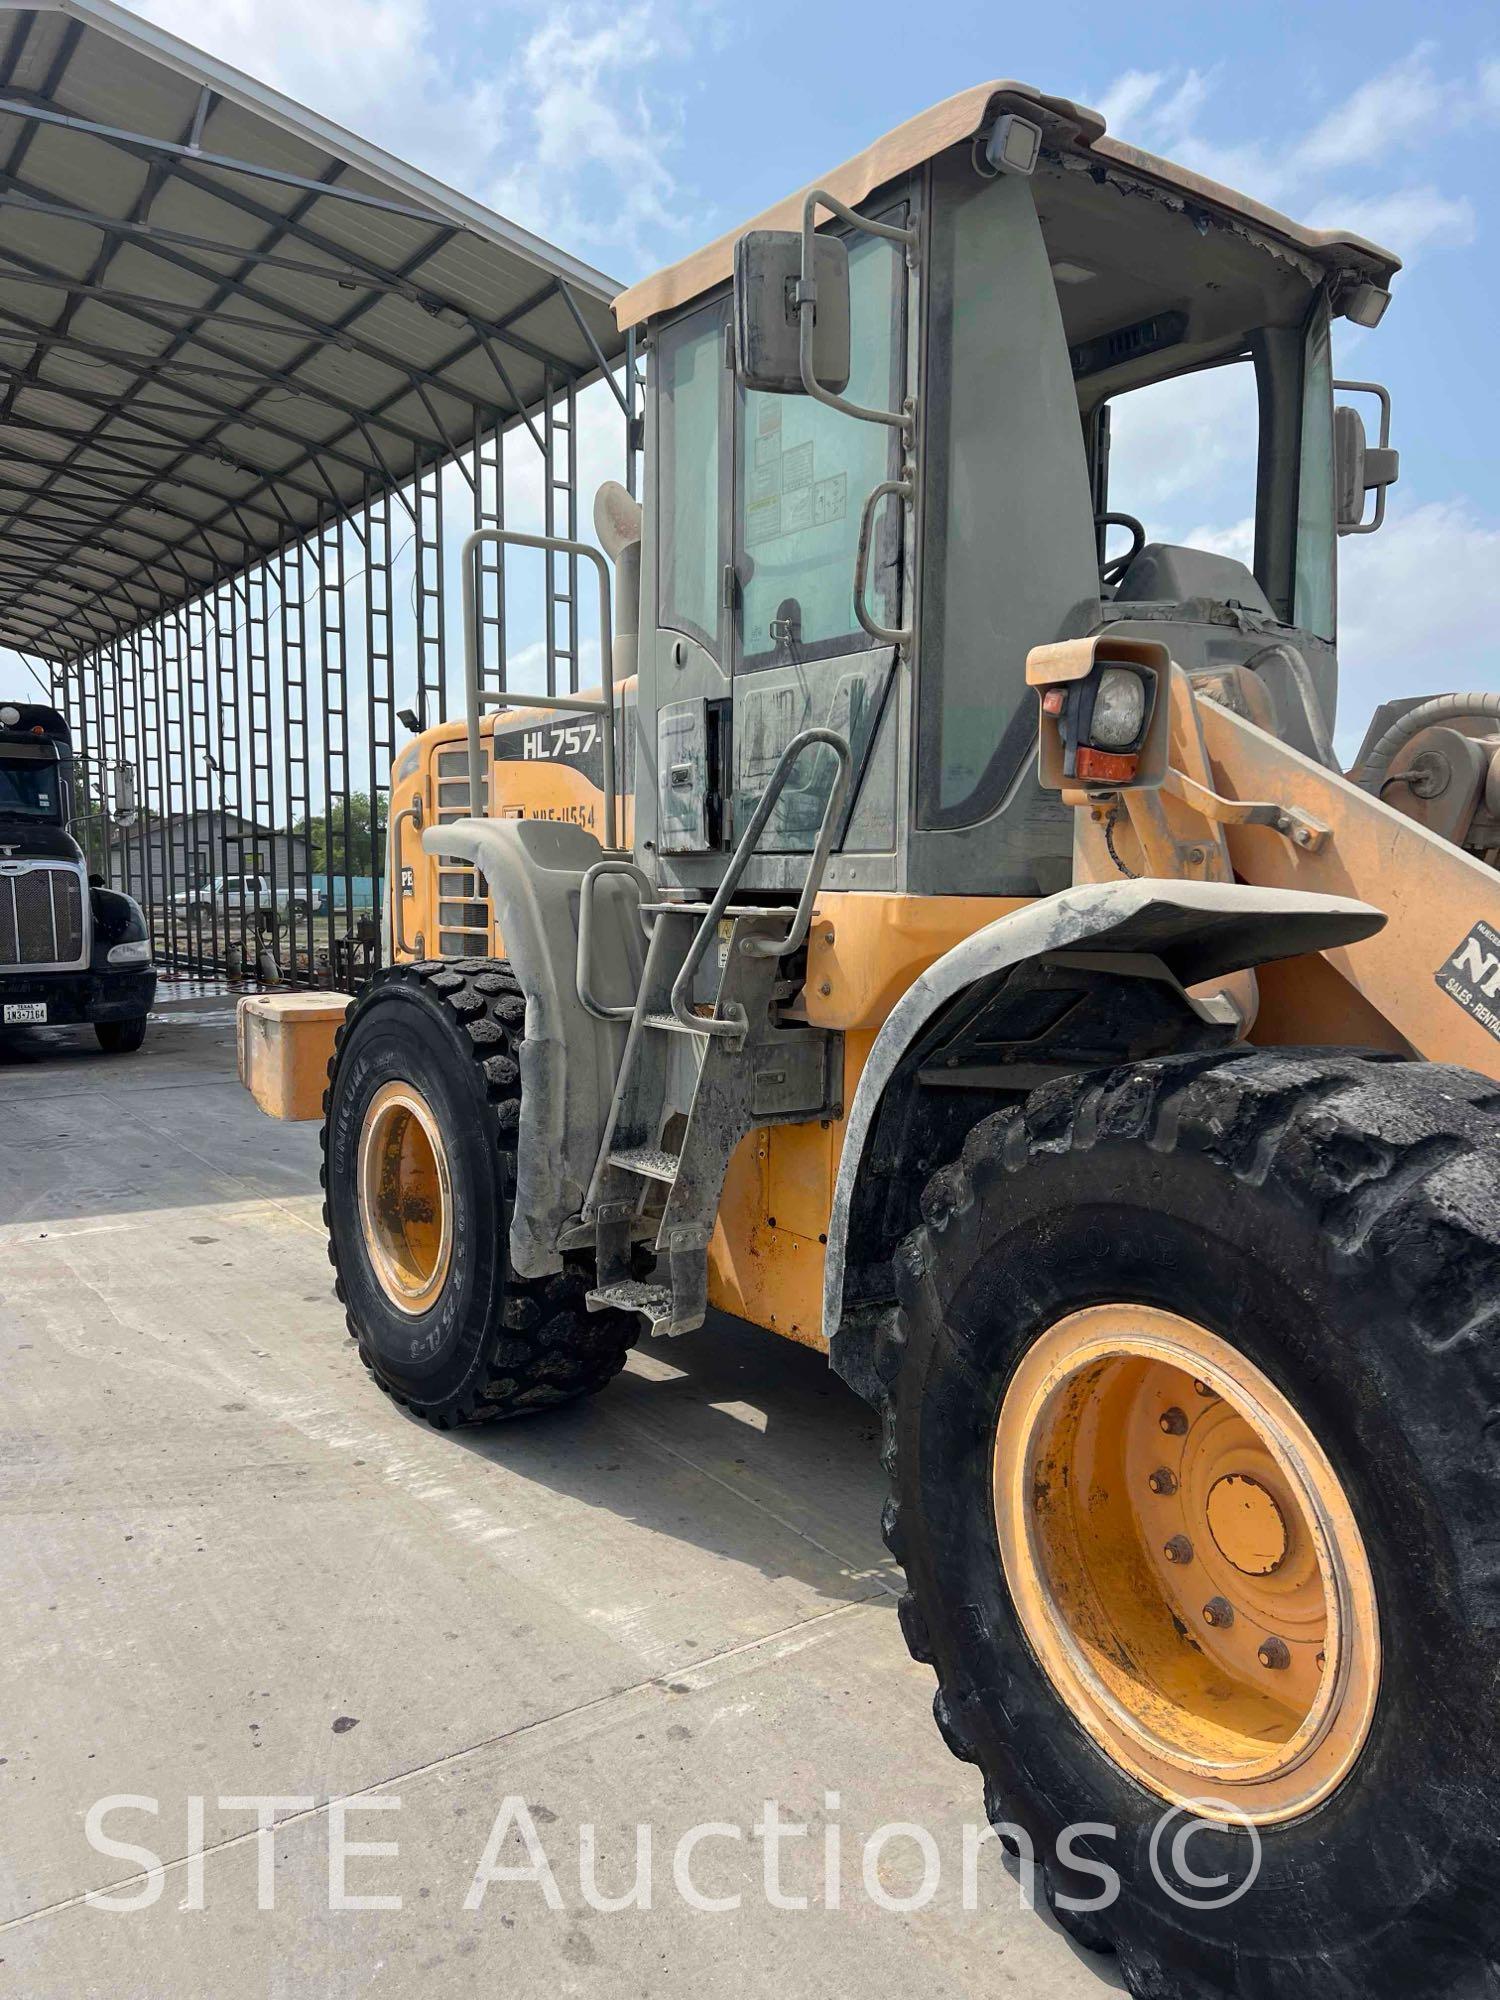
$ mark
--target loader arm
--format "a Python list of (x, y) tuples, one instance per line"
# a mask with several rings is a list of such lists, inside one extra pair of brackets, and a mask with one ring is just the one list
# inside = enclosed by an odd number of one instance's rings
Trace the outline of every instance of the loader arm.
[(1236, 876), (1256, 886), (1314, 891), (1368, 902), (1387, 911), (1388, 924), (1370, 937), (1322, 953), (1335, 972), (1423, 1058), (1462, 1066), (1500, 1080), (1500, 877), (1487, 865), (1215, 701), (1199, 696), (1194, 703), (1217, 794), (1231, 802), (1274, 801), (1327, 828), (1327, 837), (1307, 846), (1269, 825), (1229, 821), (1223, 828)]

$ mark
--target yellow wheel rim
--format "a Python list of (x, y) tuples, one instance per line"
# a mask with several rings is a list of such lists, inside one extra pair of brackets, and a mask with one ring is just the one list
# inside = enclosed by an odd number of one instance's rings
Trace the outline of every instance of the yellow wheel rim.
[(358, 1198), (361, 1227), (370, 1264), (388, 1300), (402, 1312), (416, 1316), (430, 1309), (442, 1292), (452, 1254), (452, 1204), (450, 1176), (441, 1135), (430, 1107), (417, 1089), (405, 1080), (385, 1084), (372, 1099), (364, 1117), (359, 1146)]
[(1381, 1649), (1373, 1578), (1355, 1517), (1323, 1450), (1284, 1394), (1228, 1343), (1191, 1321), (1154, 1308), (1104, 1304), (1068, 1316), (1027, 1352), (1002, 1402), (994, 1455), (995, 1511), (1004, 1573), (1030, 1646), (1068, 1707), (1109, 1757), (1166, 1799), (1212, 1816), (1266, 1824), (1297, 1817), (1328, 1797), (1351, 1770), (1367, 1736), (1378, 1688)]

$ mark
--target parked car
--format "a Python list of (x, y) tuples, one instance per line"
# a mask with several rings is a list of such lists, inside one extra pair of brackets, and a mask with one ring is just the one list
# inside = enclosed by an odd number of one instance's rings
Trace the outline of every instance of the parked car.
[(237, 874), (218, 877), (177, 894), (173, 900), (178, 908), (214, 908), (251, 915), (258, 910), (270, 910), (274, 904), (270, 878), (262, 874)]

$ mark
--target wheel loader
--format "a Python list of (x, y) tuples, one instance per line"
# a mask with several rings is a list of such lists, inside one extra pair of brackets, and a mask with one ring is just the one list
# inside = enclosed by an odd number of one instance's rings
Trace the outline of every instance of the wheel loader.
[[(379, 1387), (438, 1428), (533, 1413), (605, 1387), (638, 1337), (701, 1337), (711, 1307), (818, 1349), (881, 1417), (905, 1640), (935, 1674), (938, 1727), (981, 1778), (988, 1817), (1036, 1855), (1057, 1920), (1141, 1996), (1500, 1993), (1500, 700), (1493, 692), (1385, 702), (1349, 771), (1335, 758), (1338, 540), (1377, 528), (1399, 466), (1383, 389), (1333, 380), (1331, 322), (1377, 325), (1399, 262), (1361, 238), (1301, 227), (1256, 202), (1114, 139), (1085, 106), (1004, 81), (967, 90), (616, 302), (648, 360), (643, 496), (601, 491), (596, 545), (483, 529), (465, 546), (466, 715), (409, 741), (391, 774), (388, 959), (340, 1027), (324, 1110), (326, 1222), (349, 1329)], [(1159, 539), (1135, 511), (1118, 437), (1137, 397), (1230, 384), (1247, 429), (1253, 527), (1238, 552)], [(601, 596), (600, 684), (539, 695), (480, 686), (475, 568), (485, 540), (576, 563)], [(1190, 1833), (1195, 1892), (1161, 1863), (1174, 1820)]]

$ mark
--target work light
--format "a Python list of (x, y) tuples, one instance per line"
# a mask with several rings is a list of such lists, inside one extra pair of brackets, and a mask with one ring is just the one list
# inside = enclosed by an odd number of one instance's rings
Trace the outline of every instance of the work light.
[(1101, 671), (1095, 692), (1089, 736), (1095, 745), (1104, 749), (1122, 751), (1132, 748), (1138, 741), (1145, 725), (1147, 708), (1145, 684), (1141, 676), (1127, 668), (1112, 666)]

